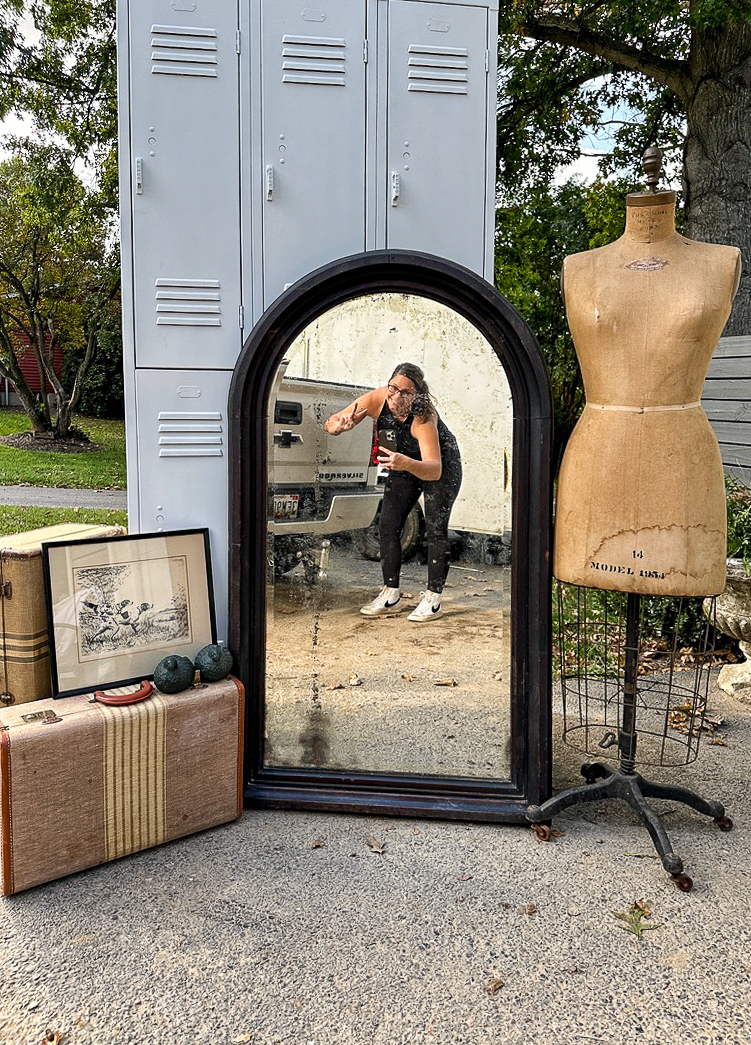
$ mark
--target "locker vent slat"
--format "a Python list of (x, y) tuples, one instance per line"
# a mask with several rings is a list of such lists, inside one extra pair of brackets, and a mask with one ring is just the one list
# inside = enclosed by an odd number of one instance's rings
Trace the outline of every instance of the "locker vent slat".
[(217, 77), (217, 31), (211, 28), (153, 25), (151, 29), (151, 73), (156, 74), (209, 77)]
[(158, 444), (160, 457), (192, 457), (223, 456), (224, 439), (223, 434), (222, 414), (218, 412), (194, 411), (163, 411), (158, 414)]
[(220, 281), (215, 280), (175, 279), (162, 278), (155, 280), (156, 324), (162, 326), (222, 326), (222, 319)]
[(448, 94), (468, 94), (468, 50), (464, 48), (441, 47), (413, 44), (408, 47), (408, 91)]
[(305, 84), (320, 86), (345, 86), (346, 66), (346, 47), (345, 40), (341, 38), (334, 38), (285, 35), (282, 39), (282, 83)]

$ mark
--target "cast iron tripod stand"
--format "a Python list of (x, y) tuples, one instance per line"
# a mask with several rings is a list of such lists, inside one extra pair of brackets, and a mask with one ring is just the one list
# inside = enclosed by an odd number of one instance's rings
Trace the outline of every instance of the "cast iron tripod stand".
[(647, 803), (646, 798), (669, 799), (683, 803), (711, 818), (722, 831), (730, 831), (733, 825), (720, 802), (705, 799), (680, 786), (662, 784), (646, 780), (635, 771), (637, 740), (636, 720), (637, 676), (639, 645), (640, 595), (629, 594), (627, 600), (626, 637), (622, 716), (618, 737), (620, 768), (615, 769), (598, 762), (585, 764), (580, 768), (587, 784), (564, 791), (540, 805), (529, 805), (525, 814), (541, 840), (548, 840), (551, 835), (549, 827), (544, 823), (569, 806), (613, 798), (621, 799), (634, 809), (649, 833), (665, 869), (682, 891), (691, 891), (694, 882), (683, 870), (682, 860), (674, 853), (668, 836), (657, 813)]

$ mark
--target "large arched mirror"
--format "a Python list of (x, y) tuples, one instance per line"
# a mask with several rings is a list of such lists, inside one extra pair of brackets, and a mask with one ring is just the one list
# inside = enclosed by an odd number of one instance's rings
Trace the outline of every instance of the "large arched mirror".
[[(508, 303), (481, 279), (445, 261), (411, 253), (376, 252), (328, 265), (288, 290), (248, 338), (230, 393), (232, 428), (231, 642), (248, 695), (247, 798), (265, 804), (521, 821), (525, 804), (543, 799), (549, 788), (549, 664), (550, 400), (547, 379), (534, 338)], [(325, 419), (385, 385), (404, 361), (422, 368), (441, 426), (454, 435), (453, 452), (461, 459), (461, 472), (447, 469), (444, 483), (456, 485), (449, 498), (448, 565), (439, 619), (411, 620), (436, 563), (435, 502), (426, 486), (408, 514), (401, 535), (401, 611), (373, 617), (362, 613), (384, 583), (378, 525), (389, 473), (377, 463), (379, 423), (369, 416), (336, 437), (325, 430)]]

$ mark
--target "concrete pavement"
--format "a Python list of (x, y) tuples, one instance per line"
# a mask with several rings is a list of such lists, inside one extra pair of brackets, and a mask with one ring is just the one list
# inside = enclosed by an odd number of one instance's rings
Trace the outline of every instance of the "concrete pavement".
[[(680, 783), (724, 802), (736, 826), (727, 834), (684, 806), (655, 801), (675, 848), (695, 882), (693, 892), (681, 893), (663, 870), (644, 828), (621, 802), (602, 803), (567, 811), (553, 825), (561, 834), (544, 844), (527, 827), (247, 809), (239, 822), (115, 862), (0, 901), (0, 1041), (5, 1045), (39, 1045), (47, 1031), (63, 1033), (61, 1045), (192, 1043), (267, 1045), (613, 1045), (749, 1045), (751, 1036), (751, 707), (712, 686), (708, 710), (722, 717), (722, 745), (704, 744), (697, 762), (681, 769), (645, 771), (649, 777)], [(558, 742), (553, 766), (556, 790), (579, 782), (581, 755)], [(637, 939), (617, 916), (637, 901), (650, 901), (654, 928)], [(381, 853), (368, 846), (368, 835), (383, 843)]]

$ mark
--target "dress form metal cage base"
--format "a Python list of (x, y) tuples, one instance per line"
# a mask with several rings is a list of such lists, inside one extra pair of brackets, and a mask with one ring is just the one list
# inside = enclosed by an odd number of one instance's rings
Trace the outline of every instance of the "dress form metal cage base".
[[(656, 599), (582, 588), (558, 583), (558, 651), (563, 699), (565, 743), (603, 759), (616, 758), (619, 765), (607, 766), (604, 761), (586, 762), (580, 770), (587, 783), (558, 793), (541, 806), (529, 806), (526, 814), (542, 841), (552, 836), (546, 822), (567, 807), (613, 798), (622, 799), (635, 811), (646, 828), (668, 874), (682, 890), (689, 891), (694, 885), (674, 851), (660, 818), (647, 802), (648, 797), (677, 801), (712, 819), (722, 831), (733, 826), (720, 802), (702, 798), (686, 788), (649, 781), (636, 771), (637, 761), (647, 765), (678, 766), (695, 761), (704, 727), (714, 635), (709, 619), (702, 628), (702, 639), (685, 650), (678, 642), (684, 616), (693, 611), (690, 600)], [(644, 619), (658, 620), (657, 635), (644, 640)]]

